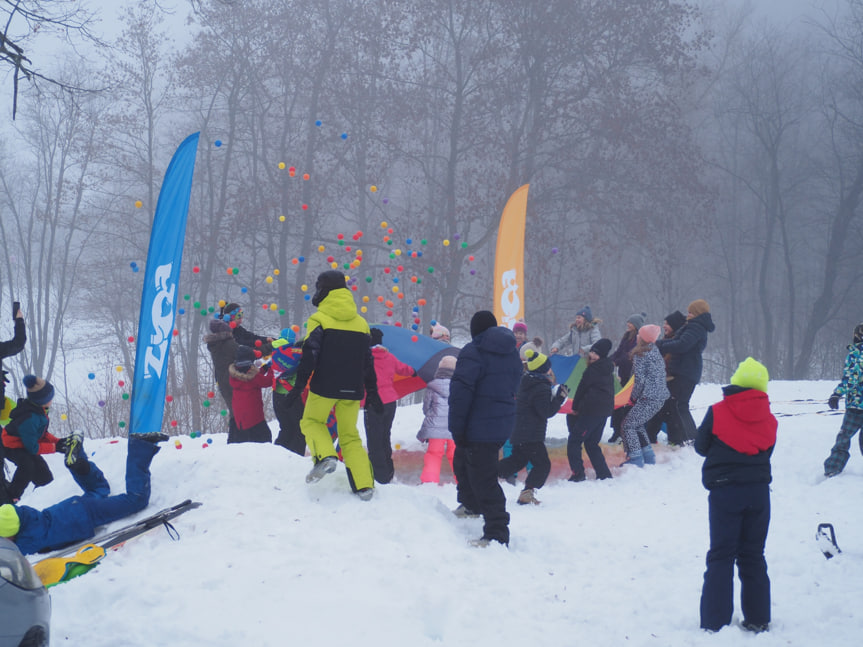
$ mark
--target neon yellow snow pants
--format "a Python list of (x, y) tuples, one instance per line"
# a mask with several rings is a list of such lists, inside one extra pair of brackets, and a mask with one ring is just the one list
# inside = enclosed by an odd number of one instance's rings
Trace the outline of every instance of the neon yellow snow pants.
[(360, 406), (360, 400), (341, 400), (323, 397), (310, 391), (306, 400), (304, 413), (299, 425), (313, 458), (317, 460), (330, 456), (337, 456), (330, 432), (326, 424), (330, 412), (335, 406), (335, 413), (339, 443), (344, 461), (352, 482), (352, 487), (357, 490), (374, 486), (372, 466), (359, 434), (357, 423)]

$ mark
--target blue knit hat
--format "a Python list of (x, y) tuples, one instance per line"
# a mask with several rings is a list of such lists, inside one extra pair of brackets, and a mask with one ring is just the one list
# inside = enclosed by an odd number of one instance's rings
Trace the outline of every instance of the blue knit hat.
[(36, 404), (44, 406), (52, 401), (55, 393), (54, 388), (48, 381), (33, 375), (26, 375), (23, 379), (23, 383), (27, 390), (27, 399)]
[(582, 316), (588, 322), (593, 321), (592, 313), (590, 307), (586, 305), (583, 308), (576, 312), (576, 316)]

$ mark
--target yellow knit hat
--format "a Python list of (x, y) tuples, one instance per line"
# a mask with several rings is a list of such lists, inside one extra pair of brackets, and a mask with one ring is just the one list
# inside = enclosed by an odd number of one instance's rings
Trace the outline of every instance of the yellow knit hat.
[(18, 534), (20, 527), (20, 521), (16, 510), (14, 506), (10, 504), (5, 504), (0, 507), (0, 537), (12, 537)]
[(528, 370), (536, 372), (537, 371), (542, 371), (544, 366), (548, 361), (548, 367), (545, 367), (546, 372), (551, 366), (547, 356), (541, 353), (531, 349), (526, 352), (527, 364)]
[(730, 384), (744, 388), (752, 388), (766, 393), (768, 387), (769, 375), (766, 367), (752, 357), (747, 357), (744, 361), (740, 363), (737, 369), (731, 378)]

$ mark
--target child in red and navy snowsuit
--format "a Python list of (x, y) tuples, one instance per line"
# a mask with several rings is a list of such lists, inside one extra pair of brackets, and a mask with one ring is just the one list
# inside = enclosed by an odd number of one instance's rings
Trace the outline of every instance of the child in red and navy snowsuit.
[(6, 457), (17, 466), (14, 476), (5, 489), (8, 500), (0, 503), (8, 503), (17, 501), (31, 482), (37, 487), (46, 485), (53, 481), (53, 475), (42, 454), (55, 453), (58, 439), (48, 432), (49, 419), (48, 410), (54, 396), (54, 387), (47, 381), (32, 375), (27, 375), (22, 379), (27, 391), (27, 398), (19, 399), (17, 405), (10, 414), (10, 421), (1, 434)]
[(736, 562), (741, 586), (741, 603), (744, 629), (756, 632), (767, 631), (770, 620), (770, 585), (764, 551), (770, 518), (769, 484), (772, 480), (770, 458), (776, 441), (777, 421), (771, 412), (767, 395), (768, 371), (763, 365), (750, 357), (740, 364), (731, 379), (731, 385), (723, 388), (723, 400), (710, 408), (696, 434), (695, 451), (706, 458), (702, 469), (702, 483), (709, 491), (710, 548), (707, 555), (700, 609), (701, 627), (714, 632), (731, 623), (733, 608), (733, 575)]
[(237, 428), (233, 439), (229, 434), (228, 443), (251, 442), (272, 443), (272, 434), (265, 417), (262, 394), (263, 389), (272, 387), (272, 379), (269, 373), (269, 365), (259, 368), (254, 364), (256, 357), (255, 352), (249, 346), (238, 346), (235, 362), (229, 366), (230, 383), (232, 390), (232, 408)]

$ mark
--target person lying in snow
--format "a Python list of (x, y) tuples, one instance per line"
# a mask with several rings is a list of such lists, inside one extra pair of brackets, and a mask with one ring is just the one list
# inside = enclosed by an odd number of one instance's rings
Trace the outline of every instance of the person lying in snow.
[(83, 442), (79, 435), (66, 444), (66, 464), (76, 482), (83, 489), (83, 494), (71, 497), (41, 511), (28, 506), (7, 504), (0, 506), (0, 537), (7, 537), (16, 544), (24, 555), (51, 551), (95, 536), (96, 528), (143, 510), (149, 504), (150, 490), (150, 462), (159, 450), (158, 443), (168, 439), (168, 435), (158, 432), (130, 435), (126, 467), (126, 493), (110, 496), (110, 486), (100, 469), (88, 459), (83, 450)]

